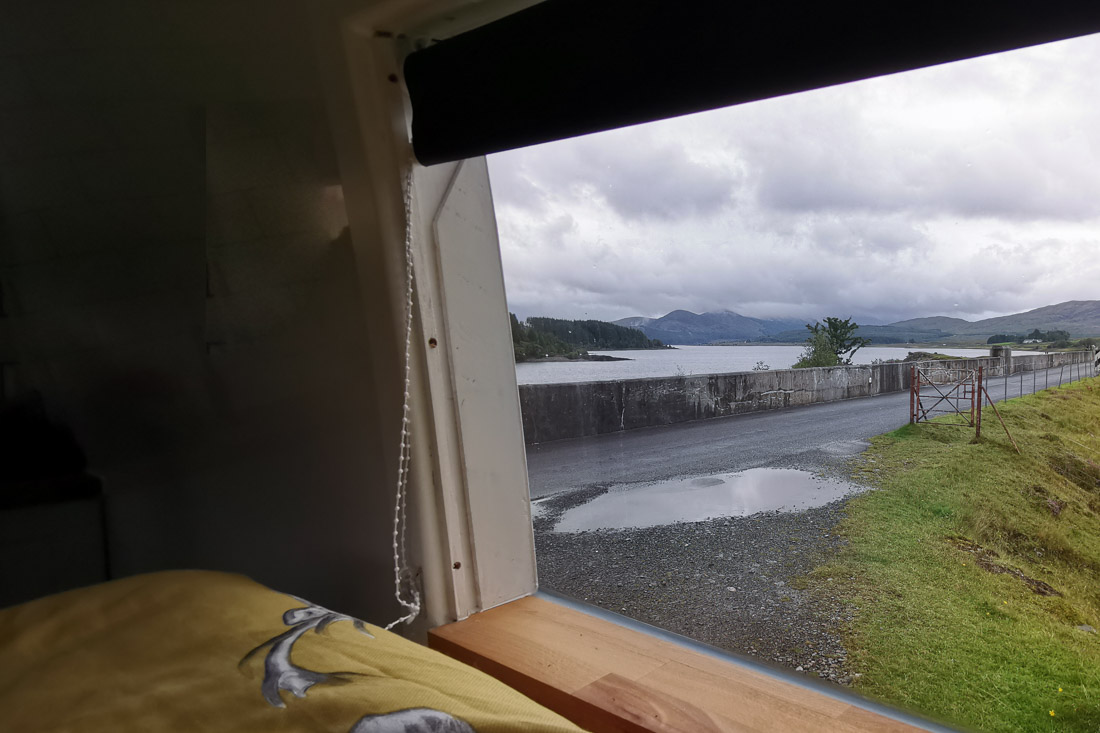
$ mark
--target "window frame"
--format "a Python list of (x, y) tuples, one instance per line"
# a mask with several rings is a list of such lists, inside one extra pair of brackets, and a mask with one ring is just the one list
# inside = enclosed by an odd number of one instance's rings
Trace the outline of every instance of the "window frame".
[(401, 61), (421, 40), (455, 34), (533, 4), (530, 0), (476, 2), (377, 0), (355, 14), (337, 19), (343, 58), (329, 77), (340, 77), (330, 92), (342, 121), (334, 124), (341, 161), (352, 239), (357, 259), (368, 321), (376, 322), (371, 335), (378, 380), (384, 434), (393, 436), (383, 449), (385, 485), (396, 486), (401, 402), (394, 388), (404, 384), (402, 358), (405, 347), (405, 179), (412, 175), (411, 240), (415, 279), (409, 382), (411, 450), (409, 488), (409, 565), (418, 571), (424, 606), (419, 624), (433, 628), (536, 592), (537, 582), (525, 451), (498, 237), (485, 157), (427, 167), (418, 166), (412, 154), (410, 109), (400, 81)]
[[(524, 446), (493, 204), (484, 156), (425, 167), (415, 164), (411, 144), (411, 109), (401, 79), (402, 62), (409, 53), (435, 40), (446, 39), (532, 5), (535, 0), (370, 0), (364, 9), (340, 22), (357, 141), (347, 148), (361, 157), (367, 186), (345, 192), (355, 249), (384, 264), (384, 273), (362, 273), (362, 282), (384, 289), (390, 306), (378, 355), (381, 393), (395, 385), (393, 361), (403, 348), (404, 213), (403, 184), (406, 175), (413, 175), (413, 258), (417, 277), (412, 355), (413, 465), (411, 488), (415, 550), (425, 592), (428, 626), (446, 623), (534, 592), (537, 586)], [(974, 49), (976, 55), (1008, 48)], [(393, 464), (398, 451), (391, 447), (388, 460)], [(1073, 13), (1066, 5), (1054, 15)]]
[[(413, 176), (412, 251), (416, 280), (411, 358), (412, 452), (410, 499), (413, 565), (420, 568), (425, 606), (422, 622), (432, 629), (537, 592), (537, 578), (523, 434), (498, 239), (487, 165), (484, 156), (425, 168), (415, 163), (411, 143), (411, 112), (400, 83), (401, 60), (424, 38), (445, 38), (533, 4), (532, 0), (422, 0), (372, 0), (366, 9), (340, 21), (347, 87), (340, 92), (351, 100), (344, 116), (356, 133), (343, 144), (342, 169), (352, 236), (363, 286), (380, 288), (390, 307), (378, 329), (376, 363), (381, 364), (380, 396), (396, 384), (394, 366), (404, 344), (405, 208), (403, 183), (407, 174)], [(833, 693), (868, 710), (879, 706), (858, 696)], [(393, 444), (384, 452), (395, 467), (398, 450)], [(903, 714), (888, 708), (882, 712), (898, 721)], [(367, 263), (380, 263), (382, 272), (369, 272)], [(400, 417), (391, 424), (395, 439)], [(379, 317), (368, 308), (368, 320)]]

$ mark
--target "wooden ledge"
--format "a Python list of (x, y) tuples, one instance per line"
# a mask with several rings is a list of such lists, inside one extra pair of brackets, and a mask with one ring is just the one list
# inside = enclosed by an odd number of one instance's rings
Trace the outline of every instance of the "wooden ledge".
[(749, 667), (734, 660), (723, 659), (577, 609), (545, 597), (527, 597), (428, 632), (430, 647), (484, 671), (593, 733), (614, 731), (708, 733), (712, 731), (812, 731), (816, 733), (909, 732), (927, 729)]

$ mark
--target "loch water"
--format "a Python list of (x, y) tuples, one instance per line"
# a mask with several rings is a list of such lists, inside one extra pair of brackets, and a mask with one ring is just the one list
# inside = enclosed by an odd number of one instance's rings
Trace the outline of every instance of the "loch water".
[[(685, 376), (750, 371), (760, 362), (772, 369), (790, 368), (799, 358), (805, 347), (797, 345), (739, 345), (703, 346), (678, 346), (672, 349), (590, 352), (629, 359), (626, 361), (583, 361), (525, 362), (516, 365), (518, 384), (540, 384), (597, 381), (613, 381), (654, 377)], [(869, 364), (878, 359), (900, 359), (916, 348), (892, 347), (865, 347), (856, 352), (854, 363)], [(940, 353), (963, 357), (989, 356), (986, 349), (955, 348), (944, 346), (932, 349)]]

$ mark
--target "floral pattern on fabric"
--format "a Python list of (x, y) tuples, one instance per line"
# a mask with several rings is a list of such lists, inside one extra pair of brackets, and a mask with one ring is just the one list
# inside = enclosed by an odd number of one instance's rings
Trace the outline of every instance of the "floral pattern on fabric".
[[(350, 676), (363, 676), (358, 673), (342, 672), (325, 673), (298, 667), (290, 658), (295, 643), (311, 630), (321, 635), (330, 624), (340, 621), (350, 621), (358, 631), (369, 637), (374, 638), (362, 621), (292, 596), (306, 607), (287, 610), (283, 615), (283, 623), (291, 628), (249, 651), (241, 660), (238, 666), (242, 667), (264, 649), (268, 649), (264, 662), (264, 674), (261, 691), (266, 701), (274, 707), (286, 708), (281, 692), (286, 691), (298, 698), (305, 698), (309, 689), (318, 684), (347, 682)], [(348, 733), (477, 733), (469, 724), (444, 712), (426, 708), (413, 708), (377, 715), (365, 715), (350, 729)]]

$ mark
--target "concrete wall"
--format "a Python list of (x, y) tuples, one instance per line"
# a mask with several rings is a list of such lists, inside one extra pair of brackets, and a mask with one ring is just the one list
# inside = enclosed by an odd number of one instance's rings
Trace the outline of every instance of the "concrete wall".
[(399, 390), (376, 388), (373, 363), (398, 356), (371, 343), (362, 297), (382, 287), (358, 275), (331, 130), (331, 106), (320, 74), (312, 4), (292, 0), (240, 0), (196, 3), (191, 0), (90, 0), (60, 3), (7, 3), (0, 29), (0, 359), (8, 399), (37, 390), (52, 418), (72, 429), (107, 495), (112, 576), (188, 566), (233, 571), (363, 618), (384, 622), (397, 616), (392, 590), (390, 461), (382, 461), (384, 443), (396, 455), (396, 430), (380, 430), (379, 409), (398, 410)]
[[(651, 426), (877, 395), (909, 389), (911, 364), (896, 364), (781, 370), (629, 380), (520, 386), (525, 439), (528, 444), (595, 435)], [(1089, 352), (1064, 352), (1047, 354), (1013, 354), (1009, 373), (1042, 369), (1068, 363), (1089, 362)], [(945, 370), (973, 368), (981, 364), (991, 374), (1002, 374), (1004, 362), (998, 357), (929, 362), (928, 367)]]

